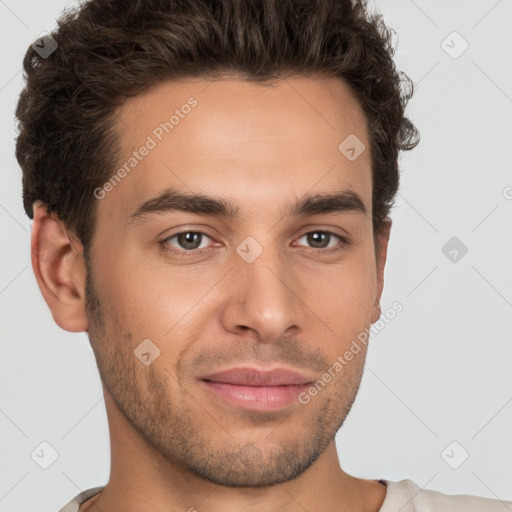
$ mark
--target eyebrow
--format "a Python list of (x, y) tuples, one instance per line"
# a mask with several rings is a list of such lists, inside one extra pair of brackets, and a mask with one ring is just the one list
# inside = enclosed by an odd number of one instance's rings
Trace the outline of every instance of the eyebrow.
[[(171, 188), (148, 200), (138, 207), (129, 217), (131, 221), (144, 220), (153, 215), (160, 215), (176, 211), (185, 212), (202, 215), (208, 215), (231, 219), (236, 219), (240, 217), (241, 210), (230, 201), (201, 194), (180, 192)], [(340, 190), (335, 192), (310, 195), (299, 199), (284, 212), (284, 216), (302, 217), (320, 214), (345, 213), (349, 212), (367, 215), (367, 209), (359, 195), (352, 190)]]

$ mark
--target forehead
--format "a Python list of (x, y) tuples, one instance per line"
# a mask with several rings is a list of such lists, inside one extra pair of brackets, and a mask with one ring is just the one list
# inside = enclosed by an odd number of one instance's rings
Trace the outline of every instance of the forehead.
[[(184, 191), (235, 198), (248, 214), (262, 201), (274, 203), (301, 196), (309, 191), (317, 193), (342, 188), (356, 191), (368, 201), (371, 196), (371, 166), (368, 135), (364, 113), (345, 81), (335, 78), (297, 77), (277, 80), (268, 85), (233, 78), (219, 80), (191, 79), (161, 83), (124, 103), (117, 113), (117, 125), (121, 146), (117, 166), (112, 172), (123, 176), (115, 181), (99, 207), (126, 218), (136, 205), (170, 187)], [(344, 151), (350, 145), (361, 155), (351, 160)]]

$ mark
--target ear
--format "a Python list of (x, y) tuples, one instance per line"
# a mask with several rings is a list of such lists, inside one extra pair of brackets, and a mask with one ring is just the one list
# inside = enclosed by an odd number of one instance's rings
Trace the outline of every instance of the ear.
[(387, 251), (392, 223), (391, 218), (387, 217), (384, 221), (384, 226), (380, 233), (377, 236), (376, 242), (379, 248), (379, 253), (376, 261), (377, 283), (377, 287), (374, 305), (371, 320), (372, 324), (378, 320), (381, 314), (380, 300), (384, 285), (384, 270), (387, 257)]
[(70, 234), (63, 223), (54, 215), (48, 214), (46, 208), (37, 202), (34, 206), (34, 215), (31, 236), (31, 255), (32, 265), (36, 279), (42, 294), (51, 311), (54, 320), (62, 329), (72, 332), (79, 332), (88, 330), (88, 324), (85, 312), (85, 287), (86, 269), (82, 246), (75, 237)]

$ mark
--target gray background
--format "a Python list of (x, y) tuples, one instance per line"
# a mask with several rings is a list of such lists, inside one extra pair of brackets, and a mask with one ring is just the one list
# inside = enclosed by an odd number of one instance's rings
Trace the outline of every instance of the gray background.
[[(465, 493), (512, 500), (512, 91), (512, 1), (381, 0), (377, 5), (387, 23), (397, 31), (397, 66), (411, 77), (417, 88), (407, 112), (421, 132), (422, 141), (415, 151), (401, 157), (402, 183), (395, 209), (382, 303), (383, 311), (399, 300), (405, 308), (372, 341), (361, 389), (350, 416), (336, 438), (342, 467), (355, 476), (396, 480), (411, 478), (421, 486), (449, 493)], [(22, 208), (20, 170), (14, 157), (13, 109), (22, 85), (21, 64), (26, 47), (42, 32), (51, 29), (61, 8), (74, 2), (0, 0), (0, 106), (1, 110), (0, 197), (0, 512), (55, 511), (81, 490), (106, 483), (109, 471), (109, 440), (101, 387), (87, 335), (67, 333), (55, 325), (39, 291), (31, 268), (29, 242), (31, 225)], [(454, 262), (441, 249), (454, 236), (469, 249)], [(30, 456), (34, 449), (50, 462), (51, 450), (39, 444), (46, 440), (59, 455), (48, 469), (41, 468)], [(470, 45), (462, 55), (463, 39)]]

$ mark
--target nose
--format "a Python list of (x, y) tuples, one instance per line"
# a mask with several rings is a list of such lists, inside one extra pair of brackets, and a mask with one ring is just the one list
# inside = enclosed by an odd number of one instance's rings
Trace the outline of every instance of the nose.
[(228, 284), (229, 289), (222, 317), (223, 326), (229, 331), (239, 334), (247, 335), (247, 331), (251, 331), (259, 341), (270, 342), (277, 339), (288, 331), (299, 330), (300, 286), (293, 275), (293, 270), (283, 262), (277, 251), (265, 250), (254, 262), (248, 263), (235, 255), (235, 267), (231, 273)]

